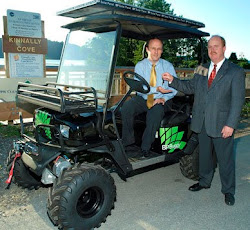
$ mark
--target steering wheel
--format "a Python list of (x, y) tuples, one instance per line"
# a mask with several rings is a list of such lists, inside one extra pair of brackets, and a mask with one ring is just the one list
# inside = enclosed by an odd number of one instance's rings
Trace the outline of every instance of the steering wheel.
[(150, 90), (150, 86), (146, 80), (143, 77), (136, 73), (132, 71), (127, 71), (123, 73), (123, 77), (126, 83), (130, 86), (131, 90), (134, 90), (141, 93), (145, 94), (149, 92)]

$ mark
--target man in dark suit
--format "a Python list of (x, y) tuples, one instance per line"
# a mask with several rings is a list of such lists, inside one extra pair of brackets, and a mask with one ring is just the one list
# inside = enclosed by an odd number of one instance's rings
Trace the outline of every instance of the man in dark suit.
[(187, 94), (194, 94), (194, 101), (192, 115), (191, 129), (198, 134), (199, 142), (199, 183), (193, 185), (188, 189), (191, 191), (197, 191), (210, 188), (215, 169), (212, 154), (214, 148), (218, 164), (222, 187), (221, 191), (225, 196), (225, 203), (228, 205), (234, 205), (235, 201), (235, 157), (233, 153), (234, 131), (236, 129), (245, 97), (245, 74), (243, 69), (227, 60), (224, 55), (226, 48), (225, 40), (222, 36), (215, 35), (210, 38), (208, 42), (208, 54), (212, 63), (196, 68), (193, 79), (186, 81), (182, 81), (173, 77), (168, 73), (163, 73), (163, 79), (168, 81), (172, 87)]

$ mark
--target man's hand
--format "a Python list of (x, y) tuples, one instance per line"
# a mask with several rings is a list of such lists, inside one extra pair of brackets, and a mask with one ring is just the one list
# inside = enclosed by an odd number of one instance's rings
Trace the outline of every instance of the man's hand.
[(170, 73), (166, 72), (162, 74), (162, 79), (168, 81), (170, 84), (173, 80), (173, 77)]
[(156, 104), (160, 104), (164, 105), (165, 103), (165, 99), (163, 98), (158, 98), (154, 100), (153, 105), (154, 106)]
[(228, 126), (224, 126), (221, 132), (222, 133), (222, 137), (224, 138), (228, 138), (228, 137), (232, 136), (234, 129)]
[(157, 89), (157, 91), (163, 93), (161, 94), (171, 93), (172, 91), (173, 90), (169, 90), (162, 88), (164, 87), (158, 86)]

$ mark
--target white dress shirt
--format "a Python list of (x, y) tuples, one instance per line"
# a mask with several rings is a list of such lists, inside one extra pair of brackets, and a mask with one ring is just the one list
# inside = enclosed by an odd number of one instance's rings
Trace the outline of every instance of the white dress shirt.
[[(211, 61), (209, 68), (208, 75), (208, 80), (214, 67), (214, 63)], [(225, 57), (223, 60), (216, 64), (217, 65), (216, 68), (216, 75), (217, 73), (221, 67), (224, 61), (225, 61)]]

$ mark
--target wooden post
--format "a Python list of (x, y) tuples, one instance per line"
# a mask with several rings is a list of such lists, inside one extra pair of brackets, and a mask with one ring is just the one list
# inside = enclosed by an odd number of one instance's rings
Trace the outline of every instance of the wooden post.
[[(8, 53), (6, 53), (4, 52), (5, 68), (5, 74), (7, 78), (10, 78), (10, 75), (9, 68), (10, 70), (9, 65), (9, 57)], [(3, 16), (3, 21), (4, 31), (4, 35), (8, 35), (7, 20), (7, 16)]]
[[(46, 77), (46, 62), (45, 55), (43, 55), (43, 63), (44, 77)], [(42, 38), (45, 38), (44, 21), (41, 21), (41, 25), (42, 29), (41, 27), (42, 33)]]
[[(10, 102), (1, 102), (0, 105), (0, 120), (2, 121), (6, 121), (13, 123), (13, 120), (19, 119), (19, 113), (21, 112), (24, 118), (32, 118), (33, 114), (28, 113), (28, 112), (23, 110), (16, 106), (16, 103), (15, 103), (12, 98)], [(5, 67), (2, 69), (5, 70), (5, 76), (6, 78), (10, 78), (10, 70), (11, 66), (9, 64), (9, 53), (12, 53), (7, 49), (4, 53)], [(46, 65), (45, 54), (47, 50), (47, 44), (46, 46), (42, 46), (42, 47), (45, 51), (44, 50), (42, 54), (43, 56), (43, 60), (41, 68), (43, 68), (43, 75), (41, 75), (41, 79), (45, 80), (46, 76)], [(8, 36), (9, 35), (8, 26), (8, 20), (7, 16), (3, 16), (3, 20), (4, 36)], [(41, 21), (41, 39), (46, 40), (45, 38), (44, 21)], [(9, 81), (12, 79), (6, 79)], [(44, 47), (46, 47), (46, 51), (45, 49)], [(39, 52), (36, 54), (40, 54)], [(21, 80), (21, 81), (25, 78), (19, 80)], [(12, 51), (15, 53), (17, 52)], [(14, 37), (16, 36), (11, 36)], [(4, 46), (7, 47), (9, 46)]]
[(126, 84), (124, 80), (123, 75), (124, 71), (120, 71), (120, 81), (121, 79), (120, 84), (120, 94), (125, 94), (126, 92)]

